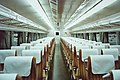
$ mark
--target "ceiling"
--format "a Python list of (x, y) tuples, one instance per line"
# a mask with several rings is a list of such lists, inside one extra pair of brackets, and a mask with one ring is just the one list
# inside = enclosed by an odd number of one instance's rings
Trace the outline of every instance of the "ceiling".
[[(71, 32), (83, 32), (90, 31), (94, 29), (94, 31), (102, 30), (107, 28), (108, 29), (115, 28), (115, 29), (120, 27), (120, 15), (117, 13), (120, 13), (120, 0), (82, 0), (0, 0), (0, 4), (5, 7), (6, 7), (11, 10), (32, 21), (33, 22), (38, 26), (37, 28), (33, 27), (33, 26), (31, 27), (31, 24), (23, 24), (25, 22), (22, 22), (22, 25), (25, 25), (31, 28), (31, 29), (35, 28), (35, 30), (39, 30), (45, 32), (46, 32), (51, 29), (57, 29), (57, 30), (61, 29), (65, 29), (70, 31)], [(21, 22), (14, 22), (14, 20), (13, 20), (9, 22), (11, 23), (9, 24), (4, 24), (6, 25), (10, 25), (19, 27), (21, 24)], [(103, 5), (107, 5), (107, 3), (111, 2), (114, 1), (111, 5), (105, 6), (103, 8)], [(99, 5), (101, 9), (99, 11), (95, 10), (94, 10), (96, 7), (96, 10)], [(115, 22), (112, 22), (112, 18), (113, 18), (116, 17), (114, 20), (119, 20)], [(105, 22), (107, 23), (105, 24), (101, 24)], [(3, 22), (0, 23), (1, 24), (3, 24)], [(117, 14), (119, 15), (114, 15)], [(102, 21), (104, 22), (99, 22)], [(111, 20), (111, 24), (110, 22)]]

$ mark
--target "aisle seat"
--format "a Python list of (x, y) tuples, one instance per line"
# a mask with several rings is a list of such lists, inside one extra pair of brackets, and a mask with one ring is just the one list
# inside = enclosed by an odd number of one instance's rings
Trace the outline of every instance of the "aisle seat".
[(86, 67), (88, 56), (93, 55), (99, 55), (98, 49), (80, 49), (79, 54), (79, 77), (80, 77), (85, 80), (89, 78), (88, 77), (86, 71)]
[(23, 50), (22, 52), (22, 56), (34, 56), (36, 59), (36, 79), (38, 80), (42, 80), (42, 73), (43, 75), (42, 71), (43, 73), (42, 62), (42, 58), (43, 56), (41, 50)]
[(22, 77), (16, 74), (0, 74), (0, 80), (22, 80)]
[(113, 55), (91, 55), (88, 57), (87, 70), (88, 68), (87, 74), (88, 72), (88, 79), (91, 80), (102, 80), (102, 76), (108, 73), (109, 71), (114, 70), (115, 65), (114, 60), (114, 59)]
[(16, 50), (17, 52), (17, 56), (21, 56), (22, 54), (22, 50), (25, 50), (27, 48), (24, 46), (11, 46), (11, 50)]
[(106, 48), (104, 47), (106, 46), (101, 45), (99, 46), (92, 46), (92, 49), (98, 49), (99, 53), (100, 54), (101, 54), (101, 50)]
[(103, 76), (103, 80), (120, 80), (120, 69), (116, 69), (118, 70), (112, 70), (107, 74)]
[(102, 49), (102, 54), (105, 55), (113, 55), (114, 57), (115, 65), (115, 69), (120, 69), (119, 65), (120, 67), (119, 60), (119, 55), (118, 57), (119, 53), (119, 52), (117, 48), (111, 48), (107, 49)]
[(21, 46), (25, 46), (28, 51), (30, 48), (30, 46), (33, 46), (29, 43), (23, 43), (19, 45)]
[(12, 73), (16, 73), (22, 77), (22, 80), (36, 80), (36, 58), (31, 56), (27, 57), (29, 56), (23, 56), (25, 57), (21, 56), (16, 56), (14, 57), (6, 57), (4, 65), (4, 69), (3, 72), (6, 73), (11, 74)]
[(16, 50), (0, 50), (0, 71), (2, 71), (4, 67), (4, 62), (6, 57), (11, 56), (16, 56), (17, 55)]

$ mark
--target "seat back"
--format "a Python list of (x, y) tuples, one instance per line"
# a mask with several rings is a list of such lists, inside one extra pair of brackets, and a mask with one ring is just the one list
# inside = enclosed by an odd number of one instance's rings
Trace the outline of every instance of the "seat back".
[(103, 76), (103, 80), (120, 80), (120, 76), (119, 73), (120, 75), (120, 70), (118, 69), (114, 70), (111, 70), (110, 72)]
[(98, 49), (99, 53), (100, 54), (101, 54), (101, 50), (106, 48), (104, 47), (106, 46), (99, 45), (101, 46), (92, 46), (93, 49)]
[(120, 45), (111, 45), (110, 48), (117, 48), (119, 52), (119, 56), (120, 54)]
[(110, 73), (111, 80), (120, 80), (120, 70), (112, 70)]
[(105, 55), (113, 55), (114, 57), (114, 59), (115, 61), (119, 59), (118, 58), (119, 52), (117, 48), (111, 49), (112, 48), (108, 49), (102, 49), (102, 54)]
[(30, 43), (23, 43), (19, 45), (21, 46), (25, 46), (27, 50), (29, 50), (31, 45)]
[(24, 46), (11, 46), (11, 50), (16, 50), (17, 52), (17, 56), (21, 56), (22, 54), (22, 50), (25, 50), (27, 48)]
[(115, 66), (116, 69), (119, 69), (119, 59), (118, 58), (119, 52), (117, 48), (110, 48), (108, 49), (102, 49), (102, 54), (105, 55), (113, 55), (114, 56)]
[[(81, 79), (85, 79), (86, 80), (87, 79), (86, 68), (85, 70), (86, 66), (86, 62), (88, 61), (86, 61), (89, 55), (98, 55), (99, 54), (98, 49), (80, 49), (79, 56), (79, 76), (83, 78)], [(85, 59), (86, 59), (86, 60), (85, 61)]]
[(22, 77), (16, 74), (0, 74), (0, 80), (22, 80)]
[(104, 45), (106, 49), (109, 48), (110, 48), (110, 43), (102, 43), (103, 47)]
[(43, 72), (42, 67), (42, 55), (41, 50), (23, 50), (22, 52), (22, 56), (34, 56), (36, 59), (36, 78), (37, 80), (41, 80), (42, 78), (42, 70)]
[(88, 58), (88, 76), (89, 80), (102, 80), (102, 76), (110, 71), (114, 69), (114, 57), (111, 55), (90, 55)]
[(16, 54), (16, 50), (0, 50), (0, 63), (4, 63), (5, 58), (11, 56), (15, 56)]
[(6, 57), (11, 56), (15, 56), (16, 54), (16, 50), (0, 50), (0, 70), (3, 70), (4, 66), (4, 62)]
[(44, 46), (32, 46), (31, 45), (30, 50), (42, 50), (42, 55), (44, 55)]
[(7, 57), (5, 60), (4, 69), (4, 73), (16, 73), (21, 76), (22, 76), (22, 79), (25, 80), (36, 80), (36, 58), (35, 58), (31, 56), (27, 57), (29, 56), (23, 56), (25, 57), (21, 56), (17, 56), (15, 57)]

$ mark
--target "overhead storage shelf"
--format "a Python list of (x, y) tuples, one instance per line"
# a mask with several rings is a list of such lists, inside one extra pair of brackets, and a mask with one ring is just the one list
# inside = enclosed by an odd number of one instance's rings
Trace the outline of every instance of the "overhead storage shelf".
[[(7, 29), (7, 25), (9, 29), (10, 27), (14, 30), (16, 31), (16, 28), (22, 29), (20, 30), (23, 31), (21, 30), (25, 31), (29, 32), (27, 31), (32, 32), (33, 31), (34, 32), (38, 32), (39, 33), (48, 31), (43, 27), (41, 26), (26, 18), (11, 10), (1, 5), (0, 6), (0, 25), (1, 23), (0, 28), (2, 29), (3, 28), (4, 30)], [(6, 26), (6, 28), (5, 28), (2, 26)], [(14, 25), (14, 29), (13, 27)]]
[(96, 32), (97, 31), (98, 32), (102, 30), (103, 32), (106, 31), (110, 31), (108, 30), (113, 31), (113, 30), (117, 31), (115, 30), (119, 31), (120, 29), (120, 13), (115, 13), (117, 14), (114, 14), (110, 16), (100, 19), (91, 23), (89, 23), (80, 27), (78, 28), (80, 29), (76, 28), (72, 30), (75, 32)]

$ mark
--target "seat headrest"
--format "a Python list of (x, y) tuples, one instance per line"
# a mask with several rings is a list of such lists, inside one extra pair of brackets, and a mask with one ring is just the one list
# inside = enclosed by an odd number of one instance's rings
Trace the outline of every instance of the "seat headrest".
[(32, 46), (31, 45), (30, 50), (41, 50), (42, 51), (42, 55), (44, 55), (44, 46)]
[(87, 59), (89, 55), (98, 55), (99, 53), (97, 49), (81, 49), (82, 53), (82, 60), (83, 62), (86, 57)]
[(120, 80), (120, 70), (112, 70), (113, 76), (113, 80)]
[(111, 55), (90, 55), (91, 62), (92, 72), (94, 74), (104, 74), (109, 72), (109, 71), (114, 69), (114, 64), (115, 66), (114, 61), (114, 57)]
[(0, 50), (0, 63), (4, 63), (5, 58), (9, 56), (15, 56), (16, 54), (16, 50)]
[(26, 48), (26, 46), (11, 46), (12, 51), (13, 50), (16, 50), (17, 52), (17, 56), (21, 56), (22, 54), (22, 50), (25, 50)]
[(13, 57), (6, 57), (4, 65), (4, 72), (7, 73), (16, 73), (21, 76), (29, 76), (31, 71), (32, 62), (33, 56), (23, 56), (25, 57), (21, 56), (17, 56)]
[(101, 50), (106, 48), (104, 47), (106, 46), (92, 46), (93, 49), (98, 49), (99, 53), (100, 54), (101, 54)]
[(0, 74), (0, 80), (16, 80), (16, 78), (17, 74)]
[(22, 56), (34, 56), (36, 59), (36, 63), (40, 63), (41, 61), (41, 50), (23, 50), (22, 52)]
[(29, 51), (30, 47), (31, 46), (33, 46), (29, 43), (23, 43), (19, 45), (22, 46), (26, 46), (26, 47)]
[[(79, 50), (82, 49), (89, 49), (89, 46), (75, 46), (76, 48), (77, 55), (79, 55)], [(74, 46), (72, 50), (74, 53)]]
[(111, 49), (112, 48), (108, 49), (102, 49), (103, 55), (113, 55), (115, 60), (119, 60), (118, 59), (119, 52), (117, 48)]

